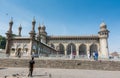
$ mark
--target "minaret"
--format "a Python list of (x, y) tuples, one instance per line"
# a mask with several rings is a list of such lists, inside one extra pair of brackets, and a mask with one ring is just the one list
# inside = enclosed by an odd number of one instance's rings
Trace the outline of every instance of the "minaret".
[(12, 17), (9, 23), (9, 28), (8, 33), (11, 34), (12, 34), (12, 30), (13, 20)]
[(29, 34), (30, 34), (30, 44), (31, 48), (30, 49), (30, 54), (29, 52), (30, 56), (32, 55), (33, 45), (35, 38), (36, 33), (35, 32), (35, 26), (36, 22), (34, 17), (33, 19), (32, 24), (32, 29)]
[(36, 36), (35, 30), (35, 26), (36, 22), (34, 17), (32, 23), (32, 29), (29, 34), (30, 34), (31, 39), (35, 40), (35, 34)]
[(9, 56), (10, 54), (10, 47), (9, 47), (12, 36), (12, 30), (13, 20), (11, 19), (9, 23), (9, 29), (6, 34), (6, 50), (5, 48), (6, 52), (6, 55)]
[(33, 19), (32, 24), (32, 31), (36, 32), (35, 31), (35, 26), (36, 22), (34, 17)]
[(37, 39), (40, 43), (40, 33), (41, 27), (39, 23), (38, 30)]
[(45, 31), (46, 29), (45, 25), (43, 23), (40, 31), (41, 41), (41, 42), (46, 43), (47, 43), (46, 39), (47, 41), (47, 32)]
[(18, 34), (21, 38), (21, 32), (22, 28), (21, 23), (18, 29), (18, 33), (19, 32)]
[(98, 33), (100, 40), (99, 39), (100, 43), (100, 56), (103, 58), (108, 58), (109, 56), (108, 43), (109, 32), (107, 28), (107, 26), (103, 21), (100, 25), (100, 31)]

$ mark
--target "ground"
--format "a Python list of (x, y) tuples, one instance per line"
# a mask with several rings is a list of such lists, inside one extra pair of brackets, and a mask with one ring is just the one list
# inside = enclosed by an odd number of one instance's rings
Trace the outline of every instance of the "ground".
[[(63, 69), (47, 68), (35, 68), (34, 70), (33, 77), (31, 78), (120, 78), (120, 71), (109, 71), (95, 70), (91, 70), (75, 69)], [(28, 78), (27, 76), (28, 72), (28, 68), (0, 68), (0, 78), (5, 78), (5, 76), (7, 76), (6, 78)], [(18, 77), (12, 77), (12, 75), (21, 75)]]

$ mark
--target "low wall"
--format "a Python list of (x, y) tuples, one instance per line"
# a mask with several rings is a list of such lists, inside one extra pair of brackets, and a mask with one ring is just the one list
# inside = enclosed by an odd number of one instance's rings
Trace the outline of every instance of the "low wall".
[[(35, 67), (38, 68), (56, 68), (71, 69), (82, 69), (97, 70), (107, 70), (116, 71), (120, 71), (120, 61), (96, 61), (82, 60), (45, 60), (35, 59)], [(0, 67), (28, 67), (29, 61), (31, 59), (0, 59)]]

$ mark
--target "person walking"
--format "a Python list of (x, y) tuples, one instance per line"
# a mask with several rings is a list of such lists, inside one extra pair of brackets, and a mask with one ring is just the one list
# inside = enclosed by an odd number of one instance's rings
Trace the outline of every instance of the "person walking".
[(29, 62), (29, 72), (28, 77), (31, 76), (32, 78), (32, 75), (34, 67), (35, 61), (34, 62), (34, 57), (32, 57), (32, 58)]

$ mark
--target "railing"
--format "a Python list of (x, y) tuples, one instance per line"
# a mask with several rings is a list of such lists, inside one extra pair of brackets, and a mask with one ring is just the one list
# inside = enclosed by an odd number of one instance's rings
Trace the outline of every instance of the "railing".
[[(38, 56), (39, 55), (35, 55), (35, 58), (38, 59), (45, 59), (58, 60), (56, 59), (61, 60), (94, 60), (93, 57), (88, 58), (86, 55), (78, 55), (80, 56), (72, 55), (73, 56), (69, 55), (57, 54), (51, 54), (47, 55), (45, 54), (41, 54)], [(24, 56), (18, 57), (8, 56), (4, 53), (0, 53), (0, 59), (4, 58), (2, 59), (6, 58), (13, 59), (29, 59), (32, 57), (30, 56)], [(120, 57), (115, 57), (113, 58), (106, 59), (102, 58), (97, 59), (99, 60), (103, 60), (110, 61), (120, 61)]]

